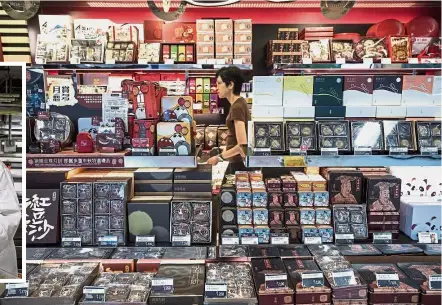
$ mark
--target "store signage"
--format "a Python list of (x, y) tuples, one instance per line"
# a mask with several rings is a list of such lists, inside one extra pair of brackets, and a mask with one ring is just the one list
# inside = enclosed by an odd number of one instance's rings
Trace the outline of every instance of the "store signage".
[(324, 277), (322, 272), (316, 271), (306, 271), (301, 273), (302, 283), (302, 287), (307, 287), (305, 288), (314, 287), (323, 287), (324, 285)]
[(254, 234), (243, 234), (241, 237), (241, 244), (246, 245), (258, 245), (258, 236), (256, 236), (256, 234), (252, 233)]
[(392, 242), (392, 233), (390, 232), (377, 232), (373, 233), (373, 243), (376, 244), (391, 244)]
[(7, 298), (11, 297), (15, 298), (20, 297), (28, 297), (29, 291), (29, 281), (22, 283), (6, 284), (6, 292), (5, 297)]
[(304, 239), (304, 244), (308, 245), (309, 244), (322, 244), (322, 237), (320, 236), (305, 236)]
[(190, 246), (191, 244), (191, 236), (189, 235), (179, 236), (173, 235), (172, 238), (172, 246)]
[(117, 247), (118, 245), (118, 237), (116, 236), (100, 236), (98, 242), (99, 247)]
[(310, 58), (302, 58), (302, 63), (305, 64), (312, 64), (312, 59)]
[(234, 235), (222, 235), (221, 240), (221, 244), (226, 245), (238, 245), (239, 243), (239, 238), (236, 234)]
[(105, 302), (106, 300), (106, 288), (104, 287), (89, 286), (85, 286), (83, 289), (83, 300), (86, 302)]
[(419, 59), (417, 58), (408, 58), (408, 63), (411, 64), (419, 64)]
[(376, 282), (378, 287), (397, 287), (400, 285), (399, 276), (397, 273), (385, 272), (376, 272)]
[(408, 153), (408, 147), (390, 147), (389, 150), (389, 155), (407, 155)]
[(354, 155), (372, 155), (372, 148), (370, 147), (354, 147)]
[(135, 245), (137, 247), (144, 247), (155, 246), (155, 235), (144, 235), (142, 236), (136, 236)]
[(162, 156), (176, 156), (177, 154), (177, 152), (175, 148), (159, 148), (159, 155)]
[(208, 298), (227, 298), (227, 284), (225, 283), (212, 283), (210, 284), (205, 284), (205, 297)]
[(270, 240), (272, 245), (285, 245), (289, 244), (289, 234), (287, 233), (271, 233)]
[(332, 276), (334, 284), (334, 285), (338, 287), (345, 286), (355, 285), (356, 283), (354, 272), (355, 271), (348, 269), (350, 270), (344, 270), (340, 271), (332, 272)]
[(307, 154), (307, 150), (306, 150), (299, 148), (290, 148), (290, 156), (306, 156)]
[(336, 58), (336, 64), (345, 64), (346, 62), (345, 58)]
[(421, 147), (420, 150), (421, 155), (424, 156), (437, 156), (438, 154), (438, 148), (436, 147)]
[(151, 286), (151, 290), (152, 294), (170, 294), (174, 292), (174, 280), (173, 278), (161, 277), (156, 277), (152, 279)]
[(373, 58), (363, 58), (363, 63), (366, 64), (373, 64)]
[(56, 156), (47, 156), (33, 157), (35, 156), (26, 157), (26, 162), (27, 168), (59, 168), (86, 167), (92, 167), (96, 168), (101, 167), (110, 168), (119, 167), (124, 167), (124, 156), (110, 156), (107, 154), (104, 156), (97, 157), (83, 156), (79, 154), (78, 156)]
[(429, 278), (429, 288), (432, 290), (441, 290), (441, 286), (442, 276), (441, 274), (437, 274), (435, 275), (430, 275)]
[(391, 64), (392, 63), (391, 58), (381, 58), (381, 64)]
[(253, 149), (255, 157), (256, 156), (271, 156), (271, 148), (269, 147), (267, 148), (255, 148)]
[(266, 290), (271, 289), (280, 289), (287, 288), (288, 285), (287, 280), (287, 274), (285, 273), (281, 273), (279, 274), (265, 274), (265, 288)]
[(321, 148), (321, 155), (324, 156), (338, 156), (338, 148), (336, 147), (334, 148)]
[(350, 233), (346, 234), (335, 234), (335, 243), (339, 245), (352, 244), (354, 243), (354, 235), (353, 233)]
[(80, 248), (81, 248), (81, 237), (63, 237), (62, 240), (62, 247)]
[(424, 244), (437, 244), (438, 242), (437, 233), (433, 232), (418, 232), (418, 242)]

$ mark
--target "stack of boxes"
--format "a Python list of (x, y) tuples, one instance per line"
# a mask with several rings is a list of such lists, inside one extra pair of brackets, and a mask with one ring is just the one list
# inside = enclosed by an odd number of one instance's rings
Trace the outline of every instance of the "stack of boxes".
[(217, 92), (216, 77), (189, 77), (188, 81), (189, 83), (189, 95), (193, 98), (194, 102), (193, 110), (195, 114), (208, 113), (212, 113), (214, 109), (218, 108), (218, 97)]
[(300, 39), (305, 40), (309, 40), (307, 41), (326, 39), (332, 39), (334, 34), (334, 28), (332, 27), (306, 27), (300, 32), (299, 37)]
[(309, 57), (308, 46), (308, 42), (306, 41), (298, 40), (298, 28), (278, 28), (277, 40), (270, 40), (267, 47), (267, 64), (269, 65), (281, 63), (286, 64), (290, 64), (297, 63), (301, 62), (301, 59), (305, 57)]
[(245, 19), (243, 20), (234, 20), (234, 56), (235, 64), (238, 60), (238, 63), (252, 65), (252, 19)]
[(215, 58), (215, 43), (214, 20), (210, 19), (204, 19), (202, 20), (196, 20), (197, 32), (197, 37), (196, 41), (197, 45), (197, 62), (204, 60), (211, 59)]
[(218, 64), (218, 60), (224, 61), (225, 59), (225, 64), (233, 64), (233, 41), (234, 37), (233, 26), (233, 20), (229, 19), (216, 19), (215, 22), (215, 54)]

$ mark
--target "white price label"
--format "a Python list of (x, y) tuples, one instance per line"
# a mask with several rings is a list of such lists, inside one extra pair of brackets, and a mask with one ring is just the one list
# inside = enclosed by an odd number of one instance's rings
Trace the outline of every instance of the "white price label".
[(241, 58), (237, 59), (233, 59), (233, 64), (236, 65), (242, 65), (243, 63), (243, 59)]
[(302, 63), (305, 64), (312, 64), (312, 59), (310, 58), (302, 58)]
[(376, 274), (376, 278), (379, 282), (379, 280), (399, 280), (399, 277), (397, 273), (378, 273)]
[(346, 63), (346, 59), (344, 58), (336, 58), (336, 64), (345, 64)]
[(276, 245), (285, 245), (289, 244), (289, 240), (288, 236), (275, 236), (271, 237), (271, 244)]
[(304, 237), (304, 244), (322, 244), (322, 240), (321, 236), (316, 236), (312, 237)]
[(366, 64), (373, 64), (373, 58), (363, 58), (363, 63)]
[(228, 236), (223, 236), (222, 239), (222, 244), (225, 245), (238, 245), (239, 243), (239, 237), (231, 236), (232, 237)]
[(215, 65), (216, 63), (216, 59), (207, 59), (207, 64)]
[(254, 236), (243, 236), (245, 237), (241, 237), (241, 244), (246, 245), (257, 245), (258, 243), (258, 237)]
[(47, 64), (46, 63), (46, 59), (44, 58), (36, 58), (36, 64), (41, 65)]
[(138, 64), (142, 64), (143, 65), (148, 64), (148, 60), (146, 59), (138, 59)]
[(174, 282), (173, 283), (173, 278), (154, 278), (153, 277), (151, 286), (173, 286)]
[(335, 239), (354, 239), (354, 234), (350, 233), (345, 234), (341, 234), (337, 233), (339, 234), (335, 234)]
[(287, 274), (279, 274), (277, 275), (265, 275), (265, 281), (270, 281), (283, 280), (287, 280)]
[(319, 278), (323, 278), (323, 273), (319, 272), (315, 273), (302, 273), (301, 275), (303, 279), (308, 279)]
[(206, 64), (207, 64), (207, 59), (197, 59), (197, 64), (201, 65)]
[(110, 65), (115, 64), (116, 62), (115, 58), (106, 58), (105, 63), (105, 64)]
[(375, 232), (377, 233), (373, 233), (373, 243), (382, 244), (391, 244), (392, 242), (392, 233), (390, 232)]
[(381, 58), (381, 64), (391, 64), (392, 63), (391, 58)]
[(433, 232), (418, 232), (418, 242), (424, 244), (433, 244), (438, 243), (437, 233)]
[(174, 236), (176, 235), (172, 236), (172, 244), (183, 246), (190, 246), (191, 242), (191, 237), (190, 235), (180, 236)]
[(175, 64), (174, 60), (172, 59), (165, 59), (165, 64), (171, 65)]
[(225, 65), (226, 64), (226, 60), (224, 59), (216, 59), (216, 64), (219, 65)]
[(80, 64), (80, 58), (78, 57), (71, 57), (70, 60), (70, 64)]
[(417, 58), (409, 58), (408, 61), (409, 64), (419, 64), (419, 59)]
[(441, 290), (442, 276), (441, 274), (438, 274), (434, 275), (430, 275), (429, 278), (429, 288), (432, 290)]
[(222, 291), (226, 291), (227, 289), (227, 285), (225, 284), (205, 284), (205, 290), (208, 291), (215, 291), (217, 292)]

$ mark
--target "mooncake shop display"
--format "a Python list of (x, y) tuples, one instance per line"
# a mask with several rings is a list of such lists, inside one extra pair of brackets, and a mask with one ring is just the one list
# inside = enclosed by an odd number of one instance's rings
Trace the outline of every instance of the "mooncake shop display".
[(357, 171), (343, 171), (333, 170), (328, 173), (328, 184), (331, 204), (358, 204), (362, 202), (362, 173)]
[(419, 150), (423, 147), (436, 147), (440, 152), (441, 148), (441, 121), (434, 121), (430, 122), (426, 121), (422, 121), (420, 122), (416, 122), (417, 139), (417, 143)]
[(350, 140), (350, 134), (349, 121), (319, 121), (317, 125), (318, 125), (318, 132), (319, 148), (337, 148), (339, 152), (351, 151)]

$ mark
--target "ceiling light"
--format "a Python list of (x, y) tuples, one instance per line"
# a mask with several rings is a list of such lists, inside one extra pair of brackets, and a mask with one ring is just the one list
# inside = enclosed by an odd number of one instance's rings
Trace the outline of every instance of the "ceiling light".
[(215, 0), (205, 0), (207, 1), (199, 0), (185, 0), (190, 4), (195, 6), (210, 7), (214, 7), (230, 5), (236, 3), (240, 1), (241, 0), (223, 0), (219, 1)]

